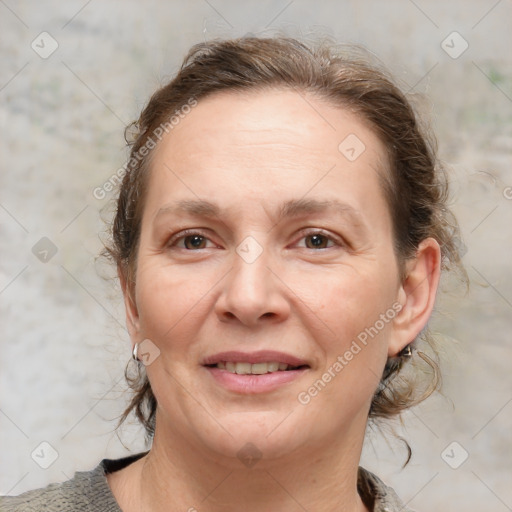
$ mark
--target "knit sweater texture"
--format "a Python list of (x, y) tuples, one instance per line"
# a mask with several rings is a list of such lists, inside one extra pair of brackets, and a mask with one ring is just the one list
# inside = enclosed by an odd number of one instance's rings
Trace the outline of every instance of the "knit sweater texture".
[[(0, 512), (122, 512), (108, 484), (106, 474), (122, 469), (146, 454), (141, 453), (119, 459), (104, 459), (92, 471), (77, 472), (72, 479), (62, 483), (51, 484), (43, 488), (29, 491), (16, 496), (8, 496), (0, 497)], [(364, 503), (371, 512), (413, 512), (405, 506), (392, 489), (384, 484), (377, 476), (359, 466), (358, 477), (358, 490)]]

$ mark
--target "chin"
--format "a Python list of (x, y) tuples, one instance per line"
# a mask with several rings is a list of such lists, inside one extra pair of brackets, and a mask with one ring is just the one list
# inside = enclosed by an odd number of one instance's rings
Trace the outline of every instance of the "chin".
[(247, 461), (257, 460), (262, 463), (291, 455), (302, 446), (310, 444), (304, 435), (308, 429), (301, 428), (292, 422), (285, 424), (287, 415), (280, 411), (252, 411), (235, 413), (218, 419), (226, 430), (219, 428), (215, 429), (216, 436), (211, 430), (201, 430), (199, 434), (203, 442), (213, 452), (236, 459), (237, 467), (240, 461), (246, 465)]

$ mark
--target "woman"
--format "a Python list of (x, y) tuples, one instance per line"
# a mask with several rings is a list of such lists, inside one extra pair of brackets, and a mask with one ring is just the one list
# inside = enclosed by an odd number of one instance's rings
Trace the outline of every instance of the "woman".
[[(426, 326), (433, 309), (441, 271), (453, 266), (463, 271), (456, 245), (457, 225), (446, 207), (447, 186), (432, 149), (419, 127), (409, 103), (385, 73), (356, 58), (339, 55), (327, 44), (311, 50), (291, 38), (247, 38), (198, 44), (190, 52), (176, 78), (154, 94), (138, 120), (107, 253), (115, 261), (124, 296), (127, 322), (140, 377), (130, 379), (136, 393), (123, 418), (135, 411), (152, 441), (150, 451), (120, 460), (105, 460), (91, 472), (80, 473), (67, 482), (2, 500), (2, 510), (203, 511), (407, 511), (397, 495), (376, 476), (358, 466), (368, 420), (395, 415), (426, 397), (437, 385), (437, 364), (414, 347), (430, 340)], [(421, 363), (432, 365), (431, 379), (426, 388), (415, 381)]]

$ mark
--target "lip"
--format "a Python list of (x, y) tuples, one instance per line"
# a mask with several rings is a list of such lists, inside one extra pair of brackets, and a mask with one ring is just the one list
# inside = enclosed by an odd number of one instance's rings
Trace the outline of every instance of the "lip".
[[(203, 360), (202, 364), (204, 368), (214, 380), (219, 385), (230, 391), (241, 394), (253, 394), (270, 392), (292, 382), (304, 374), (310, 367), (306, 361), (286, 353), (269, 350), (263, 350), (250, 353), (239, 351), (228, 351), (215, 354), (207, 357)], [(223, 369), (207, 365), (214, 365), (220, 362), (243, 362), (252, 364), (266, 362), (275, 362), (284, 363), (299, 368), (283, 371), (279, 371), (258, 375), (236, 374)]]
[(274, 362), (285, 363), (291, 366), (301, 366), (308, 365), (307, 361), (301, 359), (286, 353), (268, 350), (264, 350), (250, 353), (238, 351), (228, 351), (215, 354), (204, 359), (201, 364), (205, 366), (216, 364), (220, 362), (244, 362), (253, 364), (265, 362)]
[(310, 368), (300, 368), (293, 370), (279, 371), (258, 375), (241, 375), (232, 373), (226, 370), (215, 367), (210, 367), (204, 366), (205, 370), (209, 373), (216, 383), (230, 391), (241, 394), (249, 394), (266, 393), (277, 389), (299, 378)]

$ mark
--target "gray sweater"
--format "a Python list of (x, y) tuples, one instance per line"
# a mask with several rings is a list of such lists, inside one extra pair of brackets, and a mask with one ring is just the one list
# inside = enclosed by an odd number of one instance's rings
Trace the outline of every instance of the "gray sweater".
[[(77, 472), (73, 478), (63, 483), (51, 484), (44, 488), (28, 491), (18, 496), (0, 497), (0, 512), (122, 512), (111, 491), (106, 478), (106, 474), (122, 469), (145, 454), (142, 453), (115, 460), (105, 459), (92, 471)], [(400, 500), (392, 489), (388, 487), (374, 474), (360, 467), (358, 474), (358, 490), (367, 508), (373, 512), (412, 512)]]

